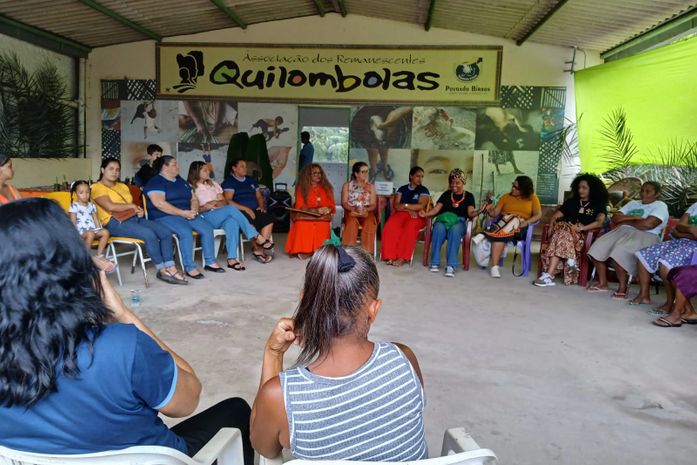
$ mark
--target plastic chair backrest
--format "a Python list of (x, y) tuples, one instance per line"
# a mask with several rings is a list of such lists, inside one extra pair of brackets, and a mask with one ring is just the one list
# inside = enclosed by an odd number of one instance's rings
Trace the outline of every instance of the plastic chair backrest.
[(130, 447), (123, 450), (84, 454), (66, 455), (57, 455), (41, 454), (17, 451), (0, 446), (0, 464), (5, 465), (77, 465), (90, 464), (99, 465), (103, 464), (118, 465), (144, 464), (173, 465), (191, 465), (196, 463), (180, 451), (160, 446), (140, 446)]
[(55, 192), (48, 192), (43, 195), (43, 197), (56, 201), (64, 210), (67, 213), (70, 206), (72, 202), (71, 199), (71, 193), (64, 191), (59, 191)]

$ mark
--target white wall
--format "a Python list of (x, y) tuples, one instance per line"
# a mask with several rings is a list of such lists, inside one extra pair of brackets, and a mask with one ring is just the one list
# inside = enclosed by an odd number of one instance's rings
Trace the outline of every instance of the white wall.
[[(562, 72), (570, 65), (563, 63), (571, 59), (572, 50), (568, 48), (535, 44), (528, 42), (519, 47), (512, 41), (493, 37), (434, 28), (427, 32), (418, 25), (353, 15), (343, 18), (337, 14), (329, 14), (324, 17), (315, 16), (251, 25), (245, 30), (234, 28), (198, 34), (168, 38), (165, 42), (193, 42), (283, 44), (319, 44), (402, 45), (408, 44), (429, 45), (503, 45), (502, 85), (563, 86), (567, 88), (566, 112), (568, 118), (575, 120), (575, 109), (572, 74)], [(87, 64), (87, 105), (86, 109), (87, 131), (87, 155), (98, 160), (101, 154), (100, 79), (155, 79), (155, 41), (145, 41), (130, 44), (99, 48), (91, 51)], [(590, 67), (601, 62), (597, 53), (587, 52), (586, 66)], [(577, 69), (581, 69), (584, 60), (577, 58)], [(98, 163), (94, 163), (94, 170), (98, 168)]]

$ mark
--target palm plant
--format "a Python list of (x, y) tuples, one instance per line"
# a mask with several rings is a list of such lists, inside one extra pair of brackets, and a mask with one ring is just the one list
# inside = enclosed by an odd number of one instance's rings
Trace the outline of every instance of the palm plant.
[(618, 108), (606, 119), (600, 133), (602, 140), (600, 146), (601, 150), (600, 157), (611, 168), (600, 176), (609, 181), (617, 181), (630, 177), (634, 177), (645, 180), (652, 180), (660, 182), (663, 186), (662, 199), (667, 205), (671, 216), (680, 217), (690, 204), (697, 200), (697, 143), (675, 140), (670, 141), (664, 148), (660, 148), (652, 156), (656, 163), (644, 164), (638, 163), (632, 160), (639, 151), (627, 122), (626, 114), (622, 108)]
[(76, 149), (74, 137), (75, 131), (75, 112), (70, 102), (66, 82), (53, 64), (46, 62), (42, 64), (32, 73), (28, 72), (15, 53), (0, 55), (0, 150), (17, 157), (63, 157), (75, 153)]

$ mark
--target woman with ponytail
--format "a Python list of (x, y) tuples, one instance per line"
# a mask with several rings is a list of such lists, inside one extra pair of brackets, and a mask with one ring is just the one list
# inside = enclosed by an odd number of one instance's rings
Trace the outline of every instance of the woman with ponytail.
[[(415, 356), (407, 346), (396, 343), (369, 341), (368, 334), (382, 304), (378, 298), (379, 278), (374, 261), (363, 249), (326, 244), (314, 253), (307, 267), (301, 300), (293, 318), (280, 318), (265, 346), (260, 384), (251, 417), (250, 430), (253, 447), (265, 457), (274, 457), (284, 448), (289, 448), (295, 458), (316, 460), (407, 461), (422, 459), (428, 456), (423, 427), (424, 394), (421, 373)], [(300, 354), (294, 367), (283, 371), (283, 355), (294, 342), (300, 346)]]

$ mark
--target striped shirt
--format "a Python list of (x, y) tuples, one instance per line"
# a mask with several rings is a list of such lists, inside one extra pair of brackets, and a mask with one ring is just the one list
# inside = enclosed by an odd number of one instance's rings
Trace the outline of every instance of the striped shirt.
[(397, 461), (409, 461), (427, 458), (428, 453), (424, 435), (423, 414), (425, 400), (423, 388), (410, 362), (394, 344), (383, 342), (374, 344), (373, 353), (367, 362), (355, 372), (347, 376), (335, 378), (319, 376), (302, 367), (286, 370), (280, 374), (280, 378), (289, 426), (291, 452), (295, 458), (314, 460)]

